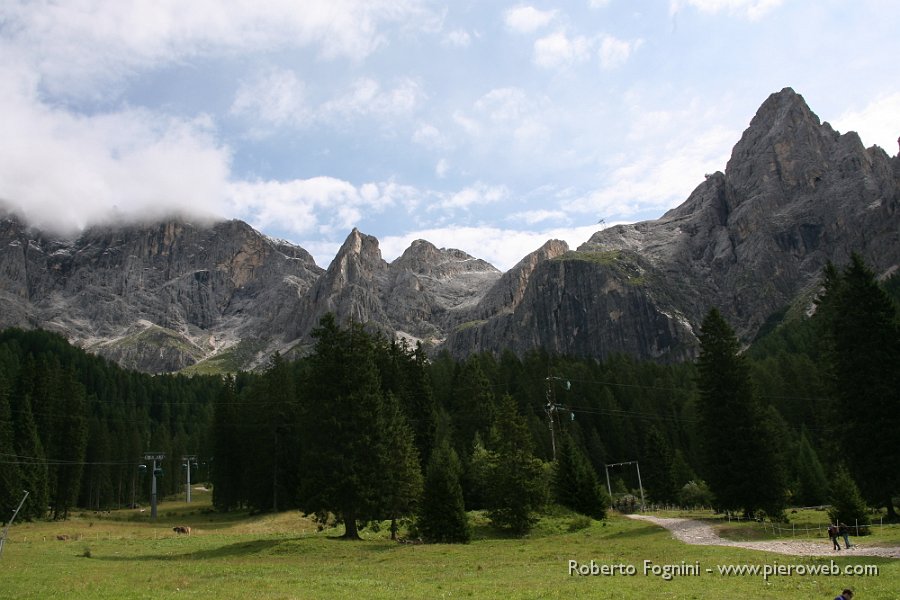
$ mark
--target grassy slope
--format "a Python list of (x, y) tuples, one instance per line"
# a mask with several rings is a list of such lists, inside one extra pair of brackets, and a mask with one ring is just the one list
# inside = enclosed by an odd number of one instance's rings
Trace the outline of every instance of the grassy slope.
[[(640, 574), (644, 559), (658, 564), (699, 563), (703, 570), (721, 564), (828, 564), (829, 559), (794, 558), (739, 549), (683, 545), (658, 527), (617, 517), (576, 532), (568, 532), (569, 514), (544, 519), (532, 535), (524, 540), (498, 538), (479, 526), (475, 541), (468, 545), (401, 545), (388, 540), (385, 533), (370, 533), (363, 543), (335, 540), (336, 530), (317, 531), (315, 525), (293, 512), (253, 517), (220, 515), (208, 511), (208, 495), (193, 504), (163, 503), (157, 524), (150, 523), (148, 513), (121, 511), (105, 517), (86, 514), (64, 523), (31, 523), (14, 525), (0, 564), (0, 598), (65, 598), (69, 599), (180, 598), (254, 599), (259, 598), (412, 598), (458, 597), (487, 598), (833, 598), (845, 584), (854, 586), (860, 599), (895, 599), (900, 585), (900, 560), (859, 557), (834, 559), (837, 564), (877, 564), (882, 571), (878, 577), (793, 576), (773, 577), (767, 582), (760, 576), (724, 577), (714, 573), (668, 580)], [(574, 577), (567, 574), (567, 560), (636, 566), (637, 576)], [(195, 530), (190, 537), (173, 534), (172, 524), (190, 524)], [(56, 534), (69, 534), (70, 541), (56, 541)]]

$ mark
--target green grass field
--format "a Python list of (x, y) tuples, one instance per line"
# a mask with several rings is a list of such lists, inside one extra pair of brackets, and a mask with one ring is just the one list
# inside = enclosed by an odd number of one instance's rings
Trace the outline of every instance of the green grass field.
[[(689, 546), (672, 539), (668, 531), (619, 516), (578, 529), (578, 518), (561, 510), (543, 519), (525, 539), (504, 539), (493, 534), (479, 514), (473, 514), (476, 536), (469, 545), (420, 545), (391, 542), (385, 529), (379, 532), (364, 531), (364, 542), (335, 540), (341, 530), (317, 530), (316, 524), (293, 512), (258, 516), (220, 514), (210, 511), (208, 494), (199, 493), (194, 503), (168, 502), (161, 504), (157, 523), (150, 523), (149, 512), (122, 510), (107, 515), (77, 514), (69, 521), (14, 524), (0, 562), (0, 599), (131, 599), (202, 598), (206, 599), (383, 598), (783, 598), (832, 599), (845, 585), (854, 587), (857, 599), (897, 600), (900, 587), (900, 560), (868, 557), (800, 558), (733, 548)], [(876, 565), (880, 573), (871, 576), (809, 575), (772, 576), (718, 574), (717, 565), (804, 567), (833, 564), (839, 569), (849, 565)], [(569, 575), (569, 560), (611, 568), (635, 568), (635, 575)], [(699, 565), (699, 574), (664, 579), (660, 574), (643, 573), (647, 559), (655, 565)], [(173, 525), (189, 525), (194, 529), (190, 537), (173, 533)]]

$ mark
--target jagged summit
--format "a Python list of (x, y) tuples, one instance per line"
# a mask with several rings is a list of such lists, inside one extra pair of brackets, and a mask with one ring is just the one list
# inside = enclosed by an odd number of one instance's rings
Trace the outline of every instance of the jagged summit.
[(305, 249), (263, 236), (239, 220), (208, 224), (181, 219), (88, 228), (75, 240), (59, 240), (43, 234), (0, 206), (0, 326), (42, 327), (57, 331), (80, 344), (129, 366), (152, 372), (176, 370), (198, 362), (223, 370), (260, 366), (273, 351), (301, 351), (311, 342), (309, 334), (326, 311), (334, 312), (340, 321), (353, 321), (463, 356), (479, 351), (524, 353), (534, 349), (597, 358), (619, 353), (665, 361), (692, 358), (697, 348), (696, 327), (710, 306), (717, 306), (745, 341), (750, 341), (769, 316), (789, 304), (807, 302), (827, 261), (842, 263), (855, 250), (881, 274), (900, 268), (900, 162), (877, 147), (865, 149), (855, 132), (840, 134), (818, 119), (800, 95), (787, 87), (764, 101), (737, 143), (724, 170), (708, 175), (683, 203), (656, 220), (602, 229), (573, 252), (565, 243), (552, 239), (504, 273), (468, 253), (417, 240), (389, 265), (383, 258), (376, 238), (353, 228), (326, 270), (318, 267)]

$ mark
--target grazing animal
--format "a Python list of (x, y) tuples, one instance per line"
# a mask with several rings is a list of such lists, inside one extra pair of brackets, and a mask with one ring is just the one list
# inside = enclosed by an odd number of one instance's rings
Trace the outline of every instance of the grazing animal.
[(69, 540), (69, 536), (65, 534), (60, 534), (56, 536), (56, 539), (60, 541), (67, 541)]
[(191, 527), (189, 526), (175, 526), (174, 528), (173, 526), (173, 531), (179, 534), (185, 534), (190, 535), (191, 533)]

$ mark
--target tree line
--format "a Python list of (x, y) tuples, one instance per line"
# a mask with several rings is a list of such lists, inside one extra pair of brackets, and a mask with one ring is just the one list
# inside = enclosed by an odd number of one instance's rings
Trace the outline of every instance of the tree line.
[[(448, 541), (466, 538), (465, 510), (484, 509), (495, 526), (522, 534), (545, 504), (558, 501), (579, 512), (603, 517), (607, 483), (615, 496), (636, 492), (637, 482), (630, 469), (605, 466), (637, 459), (648, 500), (663, 503), (700, 504), (778, 519), (785, 506), (851, 503), (859, 513), (862, 500), (894, 514), (894, 497), (900, 488), (896, 470), (900, 340), (893, 279), (882, 286), (858, 256), (842, 269), (828, 265), (812, 317), (777, 314), (748, 349), (741, 348), (729, 324), (712, 308), (700, 328), (701, 352), (696, 362), (664, 365), (617, 356), (602, 362), (540, 353), (477, 354), (460, 361), (372, 333), (360, 324), (340, 324), (327, 315), (314, 334), (314, 350), (295, 362), (276, 356), (263, 372), (214, 377), (147, 376), (126, 371), (68, 346), (61, 338), (42, 332), (7, 331), (0, 339), (0, 490), (16, 490), (46, 480), (47, 499), (30, 515), (63, 517), (71, 506), (101, 509), (128, 504), (128, 496), (147, 497), (134, 463), (145, 449), (168, 453), (163, 493), (176, 493), (181, 482), (180, 455), (198, 454), (214, 484), (214, 504), (218, 510), (296, 510), (344, 523), (346, 535), (354, 538), (365, 523), (389, 521), (395, 529), (405, 518), (422, 537)], [(3, 516), (17, 494), (7, 492), (0, 500)]]

